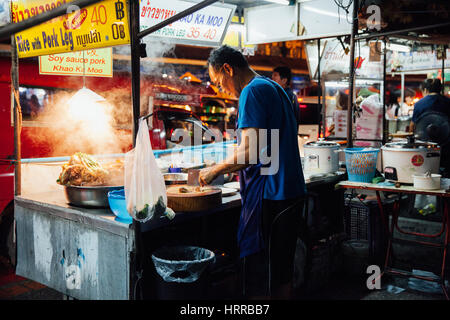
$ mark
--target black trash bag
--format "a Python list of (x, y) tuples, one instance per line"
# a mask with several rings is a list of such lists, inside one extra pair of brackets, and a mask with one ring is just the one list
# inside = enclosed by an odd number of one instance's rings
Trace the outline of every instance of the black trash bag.
[(152, 254), (152, 259), (157, 273), (161, 276), (164, 281), (168, 282), (189, 283), (197, 281), (207, 266), (215, 261), (215, 255), (211, 250), (193, 246), (176, 246), (172, 247), (164, 247), (157, 250)]

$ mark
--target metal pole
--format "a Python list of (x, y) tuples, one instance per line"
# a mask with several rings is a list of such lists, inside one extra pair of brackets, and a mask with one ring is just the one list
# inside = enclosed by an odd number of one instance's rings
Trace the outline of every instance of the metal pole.
[(14, 135), (14, 158), (15, 162), (14, 169), (14, 195), (16, 196), (21, 194), (21, 138), (22, 116), (19, 97), (19, 64), (16, 44), (15, 41), (14, 36), (11, 36), (11, 103), (13, 106)]
[(135, 0), (130, 2), (130, 13), (131, 49), (131, 58), (132, 80), (132, 95), (133, 117), (133, 147), (135, 146), (138, 129), (140, 113), (140, 41), (137, 35), (139, 31), (139, 0)]
[[(130, 2), (130, 15), (131, 51), (132, 97), (132, 106), (133, 124), (132, 128), (133, 140), (133, 147), (135, 147), (139, 123), (140, 111), (140, 42), (137, 36), (139, 29), (139, 7), (140, 1), (134, 0)], [(136, 289), (139, 281), (142, 281), (143, 263), (143, 249), (141, 229), (141, 223), (133, 219), (132, 227), (135, 229), (135, 250), (131, 260), (132, 265), (130, 269), (133, 273), (130, 282), (133, 289), (132, 299), (137, 300), (137, 291)]]
[(24, 30), (35, 26), (47, 21), (65, 14), (70, 13), (69, 8), (76, 6), (80, 9), (90, 5), (102, 1), (100, 0), (75, 0), (68, 3), (63, 4), (60, 6), (44, 13), (42, 13), (17, 23), (11, 23), (5, 26), (0, 28), (0, 41), (8, 38), (11, 36)]
[(140, 39), (176, 21), (193, 13), (218, 1), (219, 0), (205, 0), (169, 18), (160, 23), (142, 31), (137, 34), (137, 37)]
[(401, 108), (403, 104), (404, 100), (405, 84), (405, 74), (403, 73), (401, 73), (401, 97), (400, 108), (399, 113), (401, 110)]
[(450, 26), (450, 22), (445, 22), (447, 23), (443, 23), (425, 26), (411, 28), (394, 31), (385, 32), (381, 33), (374, 33), (367, 35), (356, 36), (355, 39), (358, 40), (364, 40), (381, 37), (385, 36), (396, 35), (403, 33), (405, 33), (424, 30), (428, 29), (445, 27)]
[[(239, 50), (242, 50), (242, 35), (240, 31), (238, 34)], [(239, 24), (243, 23), (242, 22), (242, 13), (243, 9), (241, 8), (238, 9), (238, 14)]]
[(349, 148), (353, 147), (353, 103), (354, 87), (355, 67), (354, 63), (355, 45), (355, 37), (358, 30), (358, 26), (357, 13), (359, 5), (359, 1), (355, 0), (353, 4), (353, 10), (352, 27), (350, 39), (350, 57), (349, 80), (349, 94), (347, 120), (347, 147)]
[(384, 39), (383, 44), (384, 44), (383, 51), (383, 115), (382, 119), (383, 123), (383, 132), (382, 141), (383, 145), (387, 142), (388, 134), (388, 124), (386, 118), (386, 68), (387, 64), (386, 59), (387, 52), (386, 45), (386, 39)]
[(442, 61), (442, 67), (441, 71), (442, 75), (442, 85), (441, 94), (444, 95), (445, 95), (445, 64), (446, 50), (446, 46), (443, 46)]
[(323, 137), (325, 137), (325, 131), (326, 133), (325, 126), (326, 126), (325, 119), (325, 114), (323, 109), (322, 111), (321, 98), (322, 94), (321, 85), (321, 78), (320, 61), (321, 63), (320, 39), (317, 39), (318, 45), (318, 65), (317, 69), (318, 75), (318, 117), (320, 121), (318, 122), (322, 124), (323, 125), (319, 125), (319, 137), (321, 137), (321, 133), (323, 133)]

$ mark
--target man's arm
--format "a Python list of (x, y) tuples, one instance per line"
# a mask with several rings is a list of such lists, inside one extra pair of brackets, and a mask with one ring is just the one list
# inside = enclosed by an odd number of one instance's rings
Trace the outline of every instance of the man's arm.
[(259, 153), (258, 149), (259, 141), (258, 128), (244, 128), (241, 132), (241, 143), (234, 151), (233, 155), (224, 160), (224, 162), (215, 165), (201, 170), (199, 176), (199, 181), (201, 185), (205, 185), (211, 183), (217, 176), (238, 171), (244, 169), (252, 164), (250, 160), (258, 157)]
[(415, 128), (415, 125), (413, 121), (410, 121), (409, 130), (409, 132), (413, 133)]

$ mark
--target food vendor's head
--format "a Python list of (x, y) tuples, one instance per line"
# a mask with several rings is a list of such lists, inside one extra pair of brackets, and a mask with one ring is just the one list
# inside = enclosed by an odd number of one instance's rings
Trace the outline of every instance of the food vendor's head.
[(221, 88), (226, 93), (238, 97), (243, 89), (247, 84), (247, 75), (252, 72), (247, 61), (241, 52), (226, 45), (225, 45), (213, 50), (212, 50), (208, 59), (208, 68), (211, 81), (217, 86)]

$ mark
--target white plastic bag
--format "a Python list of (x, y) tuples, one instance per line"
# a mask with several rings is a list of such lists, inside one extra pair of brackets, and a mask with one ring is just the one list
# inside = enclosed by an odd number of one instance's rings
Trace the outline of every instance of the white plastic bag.
[(152, 150), (148, 129), (147, 122), (141, 119), (139, 122), (139, 128), (134, 149), (125, 154), (125, 196), (127, 205), (127, 209), (132, 218), (141, 222), (145, 222), (152, 218), (154, 215), (159, 216), (165, 214), (167, 203), (167, 197), (165, 184), (163, 176), (158, 166)]

